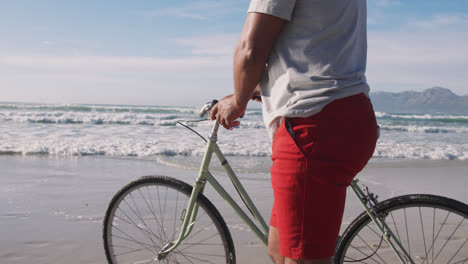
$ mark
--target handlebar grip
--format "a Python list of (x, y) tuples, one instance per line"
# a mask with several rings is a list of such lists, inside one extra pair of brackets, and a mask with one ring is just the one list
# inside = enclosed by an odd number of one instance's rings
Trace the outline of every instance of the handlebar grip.
[(204, 117), (207, 113), (209, 111), (213, 108), (214, 105), (218, 103), (218, 101), (216, 100), (212, 100), (212, 102), (210, 103), (205, 104), (200, 111), (199, 114), (200, 117)]
[[(212, 102), (210, 103), (208, 103), (200, 110), (199, 115), (200, 117), (204, 117), (206, 113), (214, 107), (219, 101), (217, 100), (212, 100)], [(245, 112), (239, 117), (242, 118), (243, 118), (245, 114)]]

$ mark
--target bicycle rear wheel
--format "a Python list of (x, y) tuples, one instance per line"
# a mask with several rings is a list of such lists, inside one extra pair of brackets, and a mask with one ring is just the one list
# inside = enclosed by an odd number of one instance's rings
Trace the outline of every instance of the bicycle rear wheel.
[[(442, 196), (414, 194), (402, 196), (389, 199), (380, 203), (376, 207), (376, 213), (385, 215), (385, 221), (411, 257), (415, 263), (468, 263), (468, 205)], [(335, 263), (401, 263), (396, 255), (388, 245), (379, 231), (368, 215), (364, 212), (357, 218), (353, 222), (345, 231), (340, 242), (335, 255)], [(411, 263), (406, 257), (406, 263)]]
[(199, 206), (197, 217), (190, 235), (174, 250), (164, 259), (160, 261), (156, 260), (158, 253), (164, 246), (178, 238), (189, 199), (192, 191), (192, 187), (181, 181), (172, 178), (161, 176), (146, 176), (131, 182), (120, 190), (112, 199), (107, 210), (103, 225), (103, 241), (107, 259), (109, 263), (201, 263), (220, 263), (235, 264), (235, 255), (233, 242), (227, 226), (218, 211), (213, 205), (203, 194), (199, 194), (197, 202)]

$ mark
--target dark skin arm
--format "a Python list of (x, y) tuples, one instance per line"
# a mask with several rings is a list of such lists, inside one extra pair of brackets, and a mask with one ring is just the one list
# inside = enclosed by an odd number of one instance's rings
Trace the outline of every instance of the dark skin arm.
[(237, 120), (245, 111), (249, 100), (260, 94), (258, 85), (263, 75), (268, 58), (272, 47), (277, 37), (281, 30), (285, 20), (271, 15), (259, 13), (248, 13), (244, 26), (235, 50), (233, 67), (234, 69), (234, 94), (225, 97), (216, 104), (211, 111), (211, 120), (217, 119), (220, 124), (227, 129), (233, 129), (231, 128), (237, 126), (241, 123)]

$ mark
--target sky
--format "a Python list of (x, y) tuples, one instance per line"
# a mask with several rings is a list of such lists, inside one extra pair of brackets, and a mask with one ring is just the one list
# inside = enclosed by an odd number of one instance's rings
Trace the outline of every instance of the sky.
[[(198, 106), (214, 98), (219, 98), (233, 92), (232, 69), (232, 54), (246, 16), (250, 0), (125, 0), (0, 0), (0, 102), (76, 103)], [(468, 95), (468, 0), (368, 0), (368, 45), (367, 78), (372, 91), (383, 91), (396, 92), (411, 90), (418, 91), (437, 86), (445, 87), (460, 95)]]

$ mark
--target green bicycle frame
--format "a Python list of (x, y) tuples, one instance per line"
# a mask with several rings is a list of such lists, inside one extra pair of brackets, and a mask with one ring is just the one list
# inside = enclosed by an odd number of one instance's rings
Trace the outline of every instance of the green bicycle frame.
[[(159, 254), (160, 257), (166, 255), (177, 247), (191, 232), (198, 212), (198, 206), (196, 202), (199, 193), (203, 193), (206, 182), (209, 182), (213, 187), (227, 202), (263, 243), (266, 247), (267, 245), (269, 228), (264, 219), (254, 204), (239, 180), (237, 176), (227, 161), (216, 143), (217, 139), (217, 133), (219, 126), (217, 120), (209, 138), (197, 179), (193, 187), (188, 206), (183, 216), (183, 222), (179, 237), (176, 241), (170, 243), (163, 248)], [(214, 177), (209, 171), (209, 167), (214, 152), (233, 183), (239, 194), (249, 210), (253, 215), (255, 219), (251, 219), (230, 195)], [(261, 225), (259, 228), (255, 222)]]
[[(209, 182), (217, 192), (221, 195), (240, 217), (249, 227), (265, 246), (267, 246), (269, 228), (265, 221), (240, 182), (237, 176), (223, 155), (216, 142), (219, 123), (216, 121), (208, 141), (197, 179), (193, 187), (188, 206), (181, 217), (183, 222), (179, 237), (176, 241), (170, 243), (163, 248), (158, 255), (158, 259), (161, 259), (177, 247), (189, 235), (193, 228), (198, 211), (198, 206), (196, 202), (199, 194), (203, 192), (206, 182)], [(383, 218), (377, 216), (374, 210), (368, 204), (368, 200), (361, 188), (357, 184), (358, 180), (353, 180), (350, 186), (356, 196), (359, 200), (369, 216), (378, 228), (382, 235), (399, 259), (402, 264), (405, 264), (404, 257), (397, 251), (397, 245), (411, 264), (415, 263), (385, 222)], [(240, 207), (209, 171), (209, 167), (214, 152), (227, 173), (245, 204), (255, 219), (251, 219)], [(260, 223), (260, 229), (255, 222)]]
[(401, 243), (385, 222), (384, 218), (378, 216), (372, 208), (368, 204), (368, 200), (365, 194), (362, 190), (357, 184), (358, 180), (353, 180), (350, 185), (350, 186), (354, 193), (361, 203), (364, 208), (366, 212), (377, 227), (385, 240), (397, 256), (402, 264), (406, 263), (404, 260), (402, 255), (398, 252), (397, 248), (394, 243), (395, 242), (400, 249), (404, 254), (406, 258), (411, 262), (409, 263), (415, 264), (415, 263), (410, 256)]

